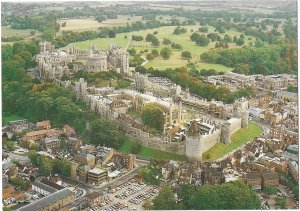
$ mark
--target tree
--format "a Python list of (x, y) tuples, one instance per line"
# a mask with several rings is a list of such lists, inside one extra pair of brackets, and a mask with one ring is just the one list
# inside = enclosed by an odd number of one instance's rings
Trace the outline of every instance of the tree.
[(146, 210), (153, 210), (153, 206), (150, 200), (148, 199), (146, 200), (145, 201), (142, 206), (144, 206), (142, 207)]
[(224, 42), (229, 43), (233, 42), (232, 41), (231, 37), (230, 36), (226, 34), (225, 36), (224, 34)]
[(153, 60), (155, 58), (153, 54), (147, 54), (146, 58), (149, 60)]
[(108, 33), (109, 38), (115, 38), (116, 36), (116, 32), (112, 30), (111, 29)]
[(172, 44), (172, 41), (166, 38), (163, 39), (163, 44), (168, 45)]
[(187, 51), (183, 51), (181, 55), (182, 58), (187, 59), (191, 59), (192, 57), (191, 52)]
[(120, 147), (123, 141), (123, 139), (121, 135), (118, 131), (116, 125), (104, 119), (95, 119), (95, 120), (91, 122), (90, 137), (91, 143), (96, 145), (96, 146), (100, 145), (104, 145), (109, 147), (118, 148)]
[(207, 209), (205, 210), (214, 209), (216, 210), (221, 209), (259, 209), (260, 206), (259, 199), (256, 193), (250, 189), (247, 185), (240, 181), (235, 181), (235, 182), (218, 185), (207, 185), (201, 186), (199, 190), (193, 195), (189, 201), (189, 209)]
[(158, 210), (171, 210), (176, 208), (176, 204), (173, 191), (172, 191), (171, 187), (167, 186), (167, 187), (162, 188), (158, 195), (153, 199), (153, 209)]
[(153, 40), (152, 43), (153, 46), (158, 47), (160, 44), (160, 42), (157, 38)]
[(141, 118), (144, 124), (148, 126), (149, 128), (153, 128), (159, 131), (161, 131), (163, 130), (164, 122), (164, 115), (162, 110), (158, 107), (153, 104), (147, 104), (142, 110)]
[(126, 50), (130, 53), (129, 54), (133, 56), (136, 55), (136, 50), (133, 48)]
[(181, 199), (182, 199), (185, 206), (188, 207), (188, 203), (189, 201), (196, 192), (195, 187), (194, 185), (190, 184), (181, 184), (177, 193), (177, 194), (180, 200)]
[(159, 53), (157, 49), (152, 49), (151, 54), (155, 56), (155, 57), (159, 56)]
[(15, 145), (14, 142), (7, 142), (6, 147), (8, 150), (9, 151), (11, 152), (12, 151), (15, 149)]
[(236, 42), (236, 44), (240, 46), (244, 44), (244, 39), (242, 38), (238, 38)]
[(288, 208), (287, 205), (287, 198), (285, 197), (281, 197), (283, 198), (276, 198), (275, 202), (276, 201), (275, 205), (280, 207), (280, 209), (287, 209)]
[(298, 91), (297, 87), (296, 87), (289, 85), (287, 90), (288, 92), (292, 92), (297, 93)]
[(53, 163), (53, 171), (56, 173), (58, 173), (66, 177), (69, 177), (71, 173), (71, 168), (70, 161), (65, 158), (61, 159), (55, 159)]
[(171, 48), (175, 49), (180, 50), (183, 48), (182, 45), (176, 43), (172, 43)]
[(132, 40), (137, 41), (142, 41), (144, 39), (143, 36), (137, 35), (132, 35)]
[(160, 54), (164, 59), (169, 59), (171, 55), (172, 51), (171, 48), (164, 47), (161, 51)]
[(43, 156), (40, 156), (38, 161), (39, 171), (45, 176), (49, 176), (52, 172), (53, 168), (53, 164), (51, 160), (48, 158), (42, 155)]
[(28, 156), (32, 164), (36, 166), (38, 165), (38, 156), (36, 152), (37, 151), (32, 150), (30, 152), (29, 150)]
[(133, 154), (137, 154), (141, 151), (142, 147), (142, 145), (138, 143), (134, 143), (134, 144), (131, 151)]
[(273, 195), (277, 193), (278, 191), (278, 189), (276, 187), (272, 186), (265, 186), (263, 192), (264, 190), (264, 194), (265, 193), (268, 195)]
[(206, 33), (207, 33), (209, 28), (207, 27), (200, 27), (199, 30), (199, 32)]
[(233, 41), (235, 44), (237, 41), (237, 36), (235, 34)]

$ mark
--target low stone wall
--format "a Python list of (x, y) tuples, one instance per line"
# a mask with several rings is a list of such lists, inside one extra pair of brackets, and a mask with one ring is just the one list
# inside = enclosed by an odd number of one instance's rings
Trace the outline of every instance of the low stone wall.
[(172, 143), (168, 142), (166, 143), (162, 141), (163, 139), (164, 138), (156, 137), (143, 137), (134, 135), (129, 133), (125, 133), (125, 135), (135, 142), (139, 143), (144, 146), (150, 148), (164, 151), (178, 154), (183, 155), (185, 155), (185, 146), (184, 142), (180, 143), (176, 143), (174, 142)]

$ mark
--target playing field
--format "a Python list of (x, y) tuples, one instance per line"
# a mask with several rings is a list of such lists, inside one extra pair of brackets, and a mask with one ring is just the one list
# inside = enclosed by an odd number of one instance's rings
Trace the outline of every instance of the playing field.
[[(137, 156), (144, 157), (147, 159), (154, 158), (152, 159), (165, 160), (177, 160), (181, 161), (186, 160), (186, 157), (184, 156), (173, 153), (166, 152), (142, 146), (142, 147), (141, 151), (137, 154), (139, 155)], [(126, 139), (122, 146), (117, 150), (124, 153), (130, 153), (134, 145), (134, 141), (133, 141)]]
[(212, 161), (213, 161), (225, 155), (234, 149), (235, 149), (251, 140), (256, 137), (262, 133), (262, 130), (260, 126), (252, 122), (249, 122), (249, 124), (248, 128), (242, 128), (235, 133), (231, 136), (231, 144), (227, 145), (221, 142), (219, 142), (209, 150), (203, 154), (203, 160)]

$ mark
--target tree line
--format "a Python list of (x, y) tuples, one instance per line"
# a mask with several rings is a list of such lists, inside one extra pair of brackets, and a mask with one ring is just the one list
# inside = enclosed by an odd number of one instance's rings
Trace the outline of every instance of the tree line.
[(209, 185), (197, 186), (190, 184), (181, 184), (176, 192), (179, 199), (175, 199), (174, 192), (171, 187), (167, 186), (161, 189), (158, 195), (153, 200), (153, 205), (145, 207), (146, 209), (163, 210), (175, 209), (180, 210), (219, 210), (223, 209), (227, 210), (233, 209), (237, 210), (244, 209), (259, 209), (260, 203), (258, 196), (249, 186), (240, 181), (236, 181), (218, 185)]
[(285, 73), (292, 74), (296, 74), (298, 66), (297, 62), (297, 46), (293, 44), (287, 44), (289, 45), (277, 46), (279, 45), (273, 46), (275, 45), (265, 46), (264, 48), (248, 47), (241, 48), (223, 49), (217, 49), (206, 52), (201, 55), (201, 60), (205, 62), (221, 64), (226, 66), (235, 68), (234, 72), (246, 74), (261, 74), (265, 75), (274, 74)]

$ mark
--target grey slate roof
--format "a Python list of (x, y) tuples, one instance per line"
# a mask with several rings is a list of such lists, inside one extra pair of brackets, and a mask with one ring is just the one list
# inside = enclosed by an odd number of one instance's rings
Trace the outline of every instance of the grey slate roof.
[(10, 168), (15, 166), (17, 165), (11, 162), (7, 162), (9, 163), (2, 164), (2, 169), (5, 170), (10, 169)]
[(37, 201), (33, 203), (27, 205), (16, 210), (19, 211), (34, 211), (42, 209), (46, 207), (52, 203), (62, 199), (72, 194), (74, 194), (70, 189), (66, 188), (63, 189), (52, 194)]
[(53, 193), (57, 191), (57, 189), (47, 185), (39, 181), (35, 181), (31, 184), (46, 191), (50, 193)]

